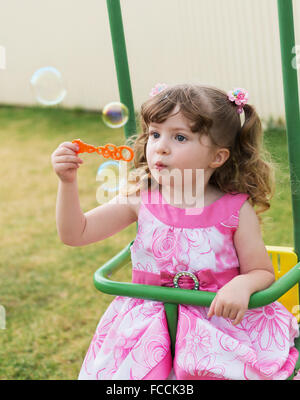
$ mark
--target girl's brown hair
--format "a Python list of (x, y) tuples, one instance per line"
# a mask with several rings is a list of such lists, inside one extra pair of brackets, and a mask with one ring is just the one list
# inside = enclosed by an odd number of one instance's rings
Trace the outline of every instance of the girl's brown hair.
[(135, 139), (134, 146), (134, 164), (135, 168), (128, 183), (135, 182), (135, 192), (142, 187), (141, 183), (149, 185), (152, 181), (146, 158), (146, 149), (148, 138), (148, 129), (151, 122), (161, 123), (165, 121), (177, 105), (180, 111), (191, 123), (191, 130), (201, 135), (208, 135), (215, 146), (230, 149), (230, 157), (223, 165), (215, 170), (210, 179), (210, 183), (225, 193), (247, 193), (251, 204), (255, 206), (257, 214), (266, 211), (270, 206), (270, 200), (273, 194), (274, 182), (274, 174), (269, 154), (264, 150), (262, 143), (262, 125), (254, 107), (247, 104), (244, 107), (245, 122), (242, 126), (240, 116), (237, 111), (237, 106), (229, 100), (226, 93), (216, 88), (208, 86), (186, 84), (169, 87), (145, 102), (141, 108), (141, 124), (142, 132)]

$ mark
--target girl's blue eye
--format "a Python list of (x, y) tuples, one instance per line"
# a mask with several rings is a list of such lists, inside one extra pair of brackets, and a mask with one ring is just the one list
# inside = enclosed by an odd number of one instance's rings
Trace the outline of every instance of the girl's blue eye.
[(181, 142), (185, 141), (187, 139), (182, 135), (179, 134), (176, 136), (178, 141)]
[[(177, 141), (182, 142), (186, 141), (187, 139), (186, 137), (180, 134), (177, 134), (176, 137), (175, 137)], [(155, 139), (158, 139), (160, 136), (161, 135), (157, 132), (155, 131), (151, 131), (153, 132), (150, 132), (149, 136), (151, 136)]]

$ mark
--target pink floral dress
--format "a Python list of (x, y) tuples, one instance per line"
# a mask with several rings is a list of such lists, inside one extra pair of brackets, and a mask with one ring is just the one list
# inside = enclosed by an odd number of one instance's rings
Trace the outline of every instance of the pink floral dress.
[[(100, 320), (79, 374), (79, 379), (121, 380), (132, 380), (167, 379), (170, 374), (174, 372), (177, 379), (194, 379), (265, 380), (270, 379), (283, 380), (291, 375), (298, 357), (298, 352), (294, 346), (294, 340), (299, 334), (296, 318), (285, 309), (278, 301), (267, 306), (248, 310), (240, 324), (233, 326), (230, 319), (215, 316), (207, 318), (208, 307), (184, 305), (178, 305), (178, 324), (174, 361), (171, 356), (170, 341), (163, 303), (154, 301), (117, 296), (112, 302)], [(192, 273), (199, 285), (199, 290), (216, 291), (239, 273), (239, 263), (233, 243), (233, 236), (239, 224), (239, 211), (248, 196), (244, 194), (226, 194), (221, 198), (203, 209), (181, 209), (166, 203), (159, 191), (142, 193), (137, 236), (131, 249), (133, 270), (132, 270), (133, 282), (146, 284), (172, 286), (175, 275), (183, 271)], [(191, 276), (181, 276), (178, 281), (179, 287), (192, 289), (195, 284)]]

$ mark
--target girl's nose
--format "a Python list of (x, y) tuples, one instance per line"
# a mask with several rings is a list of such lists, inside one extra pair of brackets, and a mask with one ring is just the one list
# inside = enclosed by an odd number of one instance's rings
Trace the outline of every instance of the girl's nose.
[(158, 141), (156, 149), (157, 153), (162, 154), (169, 154), (170, 150), (169, 144), (168, 143), (166, 139), (162, 138)]

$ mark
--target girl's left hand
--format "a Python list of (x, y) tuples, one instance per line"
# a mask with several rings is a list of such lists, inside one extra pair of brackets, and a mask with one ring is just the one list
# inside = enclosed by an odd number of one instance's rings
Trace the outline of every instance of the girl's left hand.
[(221, 317), (228, 318), (232, 320), (232, 324), (235, 325), (239, 324), (242, 320), (244, 315), (248, 308), (249, 301), (251, 293), (245, 284), (243, 284), (243, 277), (244, 276), (240, 275), (234, 278), (220, 289), (217, 293), (215, 297), (210, 306), (207, 316), (209, 318), (215, 315)]

